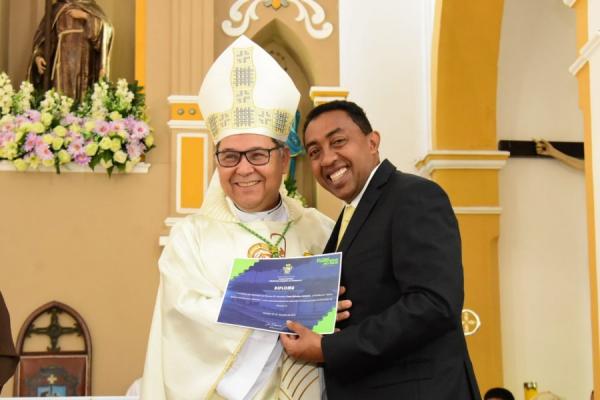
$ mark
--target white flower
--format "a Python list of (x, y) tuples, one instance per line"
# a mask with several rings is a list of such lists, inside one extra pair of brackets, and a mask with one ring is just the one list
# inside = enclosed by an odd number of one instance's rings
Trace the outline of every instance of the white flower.
[(91, 114), (92, 118), (104, 120), (108, 112), (108, 111), (105, 105), (108, 100), (108, 86), (106, 82), (101, 81), (93, 85), (95, 86), (91, 98), (92, 102), (91, 109)]
[(54, 107), (56, 103), (54, 94), (55, 95), (56, 94), (52, 88), (45, 93), (44, 99), (40, 102), (40, 112), (44, 113), (45, 112), (51, 114)]
[(61, 118), (63, 118), (68, 115), (74, 102), (74, 100), (69, 97), (65, 96), (61, 96), (60, 99), (60, 105), (59, 109)]
[(0, 114), (4, 115), (9, 114), (12, 104), (12, 100), (14, 93), (9, 77), (6, 73), (2, 72), (0, 75)]
[(15, 114), (20, 114), (27, 111), (31, 109), (32, 94), (34, 90), (33, 85), (27, 81), (23, 81), (20, 86), (20, 90), (13, 99), (13, 105)]
[(117, 108), (120, 110), (129, 110), (131, 107), (131, 102), (133, 101), (134, 95), (130, 90), (129, 92), (127, 81), (124, 79), (119, 79), (117, 83), (117, 88), (115, 94), (117, 101)]
[(20, 86), (20, 91), (29, 95), (31, 95), (32, 94), (34, 90), (34, 86), (28, 81), (23, 81)]
[(5, 72), (1, 72), (3, 73), (0, 73), (0, 86), (4, 86), (8, 80), (9, 83), (10, 81), (10, 80), (8, 76)]
[(40, 103), (40, 110), (42, 113), (46, 113), (51, 114), (55, 119), (59, 120), (65, 117), (70, 111), (73, 104), (74, 100), (66, 96), (62, 96), (54, 90), (52, 89), (45, 93), (44, 99)]

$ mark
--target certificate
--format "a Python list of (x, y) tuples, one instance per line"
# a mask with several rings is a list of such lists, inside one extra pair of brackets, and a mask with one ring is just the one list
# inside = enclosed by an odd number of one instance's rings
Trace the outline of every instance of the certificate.
[(217, 322), (263, 330), (287, 333), (291, 332), (286, 325), (287, 320), (297, 321), (315, 332), (322, 334), (333, 333), (335, 326), (341, 267), (342, 253), (333, 253), (315, 256), (287, 258), (245, 259), (235, 259), (230, 274), (228, 285), (224, 294)]

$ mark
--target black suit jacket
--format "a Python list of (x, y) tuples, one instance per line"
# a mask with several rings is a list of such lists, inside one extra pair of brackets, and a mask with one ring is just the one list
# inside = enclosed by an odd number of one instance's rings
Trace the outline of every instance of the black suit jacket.
[[(446, 194), (437, 184), (424, 178), (399, 172), (389, 161), (384, 160), (372, 178), (351, 219), (339, 247), (343, 254), (342, 283), (348, 290), (343, 298), (352, 300), (351, 317), (339, 324), (340, 332), (322, 338), (327, 395), (329, 400), (346, 399), (421, 399), (442, 400), (481, 399), (468, 353), (461, 325), (461, 312), (463, 304), (463, 278), (460, 237), (456, 219)], [(324, 251), (335, 252), (341, 216)]]

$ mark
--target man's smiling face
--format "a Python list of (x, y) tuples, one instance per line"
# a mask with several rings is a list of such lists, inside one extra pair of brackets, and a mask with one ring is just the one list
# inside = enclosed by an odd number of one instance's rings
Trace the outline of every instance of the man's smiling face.
[(342, 110), (334, 110), (322, 113), (310, 122), (307, 126), (304, 135), (307, 153), (310, 159), (312, 171), (319, 184), (334, 195), (348, 203), (352, 201), (361, 191), (374, 167), (378, 164), (379, 160), (378, 150), (380, 138), (378, 132), (363, 133), (346, 112)]
[[(264, 165), (252, 165), (245, 156), (242, 156), (238, 164), (232, 167), (222, 167), (217, 163), (217, 167), (222, 188), (226, 195), (241, 209), (249, 212), (266, 211), (276, 206), (279, 201), (279, 190), (284, 172), (288, 166), (289, 158), (289, 151), (286, 147), (270, 151), (270, 158), (268, 163)], [(219, 152), (230, 150), (243, 152), (254, 149), (271, 149), (277, 146), (273, 140), (266, 136), (254, 134), (240, 134), (226, 137), (219, 142), (218, 147)]]

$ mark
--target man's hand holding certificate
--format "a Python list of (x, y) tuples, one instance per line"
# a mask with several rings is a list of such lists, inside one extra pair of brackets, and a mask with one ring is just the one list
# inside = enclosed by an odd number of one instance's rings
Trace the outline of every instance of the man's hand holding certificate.
[(232, 268), (229, 280), (218, 317), (217, 322), (276, 332), (291, 333), (285, 322), (291, 320), (299, 322), (313, 331), (320, 334), (333, 333), (335, 327), (341, 268), (341, 252), (321, 255), (306, 257), (262, 259), (235, 259)]

